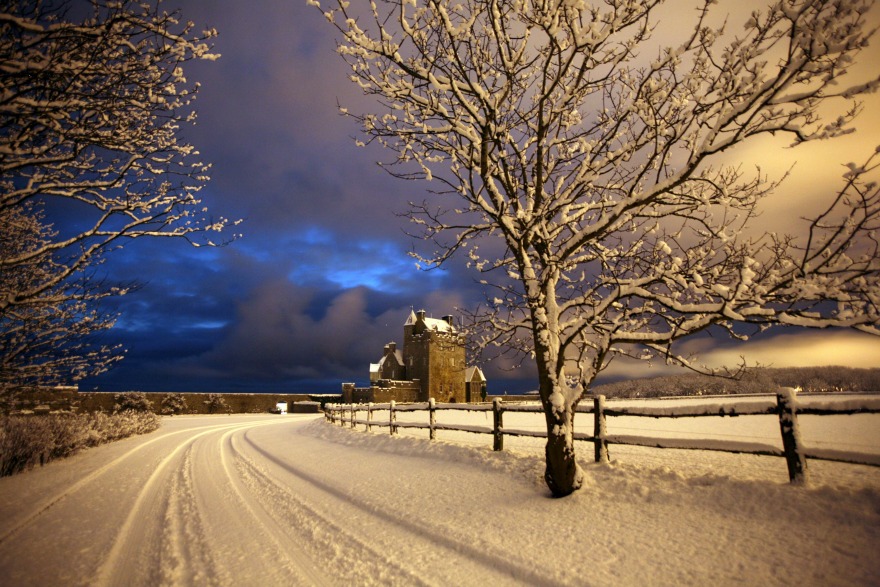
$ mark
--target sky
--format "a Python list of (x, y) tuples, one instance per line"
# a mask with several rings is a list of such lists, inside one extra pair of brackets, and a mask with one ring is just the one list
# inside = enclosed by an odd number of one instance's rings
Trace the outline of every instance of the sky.
[[(356, 87), (347, 80), (347, 66), (336, 53), (332, 27), (303, 0), (167, 0), (166, 9), (180, 8), (183, 18), (219, 30), (213, 46), (221, 59), (188, 64), (186, 78), (202, 84), (195, 104), (199, 123), (181, 132), (213, 166), (211, 180), (200, 194), (213, 215), (243, 219), (241, 239), (221, 248), (193, 248), (183, 241), (139, 239), (113, 254), (105, 266), (113, 281), (137, 280), (143, 287), (111, 303), (121, 317), (102, 340), (124, 345), (127, 357), (109, 372), (80, 382), (83, 390), (204, 391), (337, 393), (343, 380), (367, 384), (369, 362), (377, 362), (387, 341), (401, 341), (403, 324), (412, 308), (437, 317), (473, 307), (485, 297), (478, 278), (457, 259), (441, 270), (420, 271), (408, 253), (417, 244), (407, 235), (406, 202), (424, 198), (426, 185), (392, 179), (375, 164), (388, 156), (378, 148), (355, 147), (356, 123), (340, 115), (337, 106), (365, 104)], [(769, 140), (739, 151), (734, 155), (780, 172), (798, 163), (784, 190), (770, 201), (758, 222), (775, 229), (811, 209), (822, 187), (843, 174), (842, 163), (862, 158), (880, 142), (880, 96), (869, 96), (855, 134), (829, 144), (786, 150)], [(880, 340), (855, 332), (799, 332), (772, 330), (745, 344), (705, 338), (691, 344), (708, 364), (718, 365), (746, 359), (776, 366), (840, 364), (858, 367), (880, 366)], [(511, 371), (485, 364), (490, 393), (517, 393), (537, 388), (531, 365)], [(668, 374), (668, 368), (618, 362), (605, 373), (610, 378)], [(863, 59), (862, 67), (877, 68), (879, 39)]]

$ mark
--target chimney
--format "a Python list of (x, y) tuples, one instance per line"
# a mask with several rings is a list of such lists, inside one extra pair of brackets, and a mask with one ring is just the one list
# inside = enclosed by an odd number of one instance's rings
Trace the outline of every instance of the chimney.
[(391, 342), (387, 344), (385, 348), (386, 354), (392, 354), (396, 352), (396, 342)]
[(452, 315), (447, 315), (442, 317), (443, 320), (446, 321), (449, 325), (454, 326), (454, 316)]
[(424, 321), (426, 314), (425, 310), (423, 308), (416, 313), (418, 319), (422, 321)]

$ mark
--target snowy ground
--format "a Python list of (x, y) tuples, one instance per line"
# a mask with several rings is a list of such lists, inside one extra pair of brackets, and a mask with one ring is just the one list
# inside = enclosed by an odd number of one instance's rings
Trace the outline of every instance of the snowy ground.
[[(880, 468), (810, 461), (812, 488), (789, 487), (782, 458), (611, 446), (612, 466), (590, 464), (591, 444), (579, 445), (589, 485), (569, 498), (552, 500), (543, 485), (540, 446), (529, 439), (505, 439), (506, 451), (494, 454), (489, 436), (440, 432), (441, 441), (429, 442), (424, 432), (405, 431), (398, 437), (331, 426), (315, 415), (238, 415), (165, 418), (160, 431), (94, 449), (22, 475), (0, 479), (0, 580), (4, 585), (372, 585), (800, 585), (879, 585), (880, 573)], [(868, 437), (856, 443), (879, 447), (877, 422), (866, 427)], [(635, 419), (653, 427), (664, 421)]]

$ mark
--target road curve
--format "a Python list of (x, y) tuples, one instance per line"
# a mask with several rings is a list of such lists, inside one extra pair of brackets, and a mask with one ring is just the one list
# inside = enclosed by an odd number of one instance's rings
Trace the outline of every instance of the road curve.
[(497, 584), (545, 582), (500, 557), (492, 557), (448, 528), (436, 528), (395, 507), (406, 498), (381, 489), (382, 477), (368, 475), (382, 466), (381, 457), (371, 463), (369, 454), (360, 454), (353, 469), (352, 448), (336, 445), (308, 432), (316, 415), (237, 415), (229, 416), (165, 418), (160, 431), (97, 448), (19, 476), (0, 479), (0, 575), (5, 585), (240, 585), (443, 584), (467, 574)]

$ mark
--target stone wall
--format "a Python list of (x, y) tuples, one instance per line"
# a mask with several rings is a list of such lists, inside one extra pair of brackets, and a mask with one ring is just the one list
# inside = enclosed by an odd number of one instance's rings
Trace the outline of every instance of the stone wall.
[[(22, 394), (13, 405), (6, 408), (16, 411), (26, 410), (39, 412), (46, 411), (113, 411), (116, 401), (117, 392), (86, 392), (42, 390)], [(268, 413), (276, 408), (278, 402), (288, 402), (288, 412), (299, 412), (308, 411), (317, 412), (329, 396), (302, 394), (255, 394), (223, 393), (218, 395), (222, 397), (230, 413)], [(181, 393), (186, 402), (187, 407), (184, 413), (193, 414), (209, 414), (209, 407), (206, 403), (209, 393)], [(144, 394), (152, 404), (154, 412), (161, 413), (162, 401), (169, 393), (149, 392)], [(297, 402), (309, 402), (305, 405), (294, 407)], [(340, 396), (332, 396), (334, 400)]]
[(3, 406), (4, 413), (11, 411), (22, 410), (32, 411), (38, 413), (52, 411), (71, 411), (77, 409), (80, 403), (79, 394), (76, 390), (50, 390), (42, 389), (40, 390), (32, 391), (18, 395), (15, 400)]
[(404, 403), (411, 403), (417, 401), (419, 390), (419, 380), (409, 381), (387, 380), (383, 379), (368, 387), (357, 388), (354, 383), (342, 383), (342, 398), (343, 403), (386, 403), (392, 401)]

